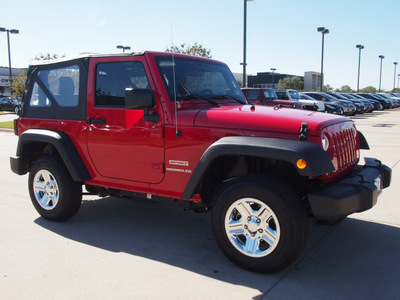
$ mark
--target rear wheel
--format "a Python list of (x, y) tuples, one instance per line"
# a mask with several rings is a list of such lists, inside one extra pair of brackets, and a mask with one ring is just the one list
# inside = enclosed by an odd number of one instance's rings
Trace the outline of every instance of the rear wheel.
[(35, 161), (30, 170), (28, 182), (29, 182), (29, 191), (31, 200), (35, 208), (41, 216), (47, 219), (55, 221), (61, 221), (69, 218), (76, 214), (80, 207), (82, 199), (82, 189), (81, 184), (73, 181), (68, 171), (62, 162), (54, 156), (44, 156)]
[(213, 231), (217, 242), (224, 254), (233, 262), (243, 268), (258, 272), (269, 273), (278, 271), (288, 266), (301, 254), (308, 239), (308, 219), (305, 207), (290, 187), (284, 183), (272, 177), (258, 177), (251, 176), (234, 180), (223, 188), (213, 209)]

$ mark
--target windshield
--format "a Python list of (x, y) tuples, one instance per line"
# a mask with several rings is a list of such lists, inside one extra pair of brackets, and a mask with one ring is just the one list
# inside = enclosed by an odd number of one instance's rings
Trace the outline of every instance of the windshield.
[(333, 96), (330, 95), (325, 93), (320, 93), (327, 98), (327, 99), (335, 101), (338, 100), (338, 99)]
[(213, 100), (222, 99), (232, 99), (244, 104), (248, 103), (235, 79), (227, 66), (216, 62), (204, 61), (205, 60), (167, 56), (160, 56), (155, 58), (159, 70), (169, 94), (171, 101), (178, 100), (176, 101), (189, 100), (206, 100), (215, 103)]
[(346, 100), (350, 99), (340, 94), (333, 94), (335, 95), (331, 95), (337, 98), (337, 99)]
[(278, 99), (278, 97), (274, 90), (268, 89), (264, 89), (263, 91), (265, 98), (269, 99), (270, 100)]
[(299, 100), (300, 98), (300, 96), (298, 92), (296, 91), (289, 91), (290, 97), (291, 95), (292, 100)]
[(314, 100), (315, 102), (315, 99), (305, 94), (300, 94), (300, 99), (307, 100)]
[(354, 97), (362, 100), (365, 100), (366, 98), (360, 95), (356, 94), (352, 94)]

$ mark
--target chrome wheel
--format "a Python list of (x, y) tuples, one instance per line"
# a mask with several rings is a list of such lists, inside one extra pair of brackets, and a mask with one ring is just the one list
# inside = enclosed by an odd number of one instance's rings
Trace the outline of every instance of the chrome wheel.
[(44, 209), (48, 211), (53, 209), (57, 206), (59, 199), (59, 189), (58, 184), (53, 174), (46, 170), (39, 170), (35, 175), (33, 182), (33, 190), (37, 203)]
[(251, 257), (263, 257), (268, 255), (274, 251), (280, 240), (280, 228), (278, 219), (270, 207), (263, 202), (253, 198), (241, 198), (232, 203), (228, 209), (225, 216), (225, 231), (231, 244), (240, 252), (245, 255)]

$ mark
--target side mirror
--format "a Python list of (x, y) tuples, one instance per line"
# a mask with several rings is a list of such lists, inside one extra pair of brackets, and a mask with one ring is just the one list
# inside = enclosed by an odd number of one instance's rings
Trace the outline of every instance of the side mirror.
[(154, 124), (159, 122), (159, 115), (156, 113), (149, 114), (149, 109), (154, 107), (155, 103), (153, 93), (150, 89), (140, 89), (126, 88), (125, 91), (125, 108), (129, 110), (140, 109), (144, 109), (144, 114), (143, 118), (145, 122), (146, 121), (154, 123)]

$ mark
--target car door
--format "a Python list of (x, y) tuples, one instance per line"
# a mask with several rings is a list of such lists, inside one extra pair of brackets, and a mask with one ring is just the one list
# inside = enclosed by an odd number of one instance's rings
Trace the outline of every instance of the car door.
[(143, 110), (126, 110), (125, 105), (125, 88), (151, 89), (155, 98), (155, 103), (159, 103), (157, 94), (145, 60), (143, 56), (134, 56), (122, 60), (116, 57), (104, 58), (93, 58), (90, 63), (89, 71), (87, 121), (88, 125), (87, 134), (87, 142), (89, 154), (93, 164), (100, 175), (109, 178), (149, 183), (160, 183), (164, 177), (164, 140), (162, 122), (162, 108), (156, 105), (152, 111), (157, 113), (161, 116), (159, 121), (155, 124), (143, 120)]

